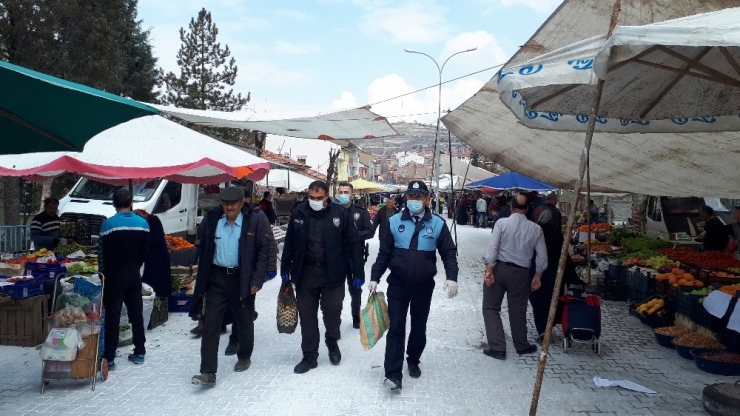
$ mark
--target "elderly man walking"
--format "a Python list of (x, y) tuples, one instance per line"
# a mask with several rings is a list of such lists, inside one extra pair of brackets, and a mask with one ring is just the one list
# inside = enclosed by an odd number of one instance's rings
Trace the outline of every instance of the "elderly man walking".
[[(544, 235), (541, 227), (535, 223), (528, 220), (525, 215), (529, 206), (527, 198), (523, 195), (518, 195), (511, 202), (511, 216), (497, 221), (494, 227), (486, 257), (486, 272), (484, 280), (482, 309), (488, 343), (488, 348), (483, 351), (485, 355), (502, 360), (506, 359), (506, 342), (500, 313), (504, 294), (507, 295), (511, 332), (515, 349), (519, 355), (537, 352), (537, 348), (527, 340), (526, 310), (530, 290), (535, 291), (541, 287), (541, 277), (548, 264)], [(536, 273), (530, 285), (528, 272), (531, 260), (536, 251)]]

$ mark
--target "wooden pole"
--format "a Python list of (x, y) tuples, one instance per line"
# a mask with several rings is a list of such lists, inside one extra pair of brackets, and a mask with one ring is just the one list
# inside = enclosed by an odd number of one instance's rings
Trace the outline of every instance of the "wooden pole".
[[(449, 155), (450, 171), (451, 191), (449, 199), (454, 203), (455, 188), (454, 177), (453, 162), (451, 142), (451, 133), (448, 128), (448, 151)], [(454, 211), (453, 212), (453, 224), (455, 245), (457, 248), (457, 232), (455, 224), (456, 218)], [(447, 202), (448, 214), (452, 205), (449, 200)], [(439, 195), (437, 195), (438, 200), (439, 202)], [(465, 181), (463, 181), (464, 186)], [(467, 169), (466, 172), (467, 175)]]
[[(562, 285), (564, 270), (570, 244), (570, 237), (574, 224), (577, 204), (574, 203), (569, 216), (565, 234), (566, 238), (561, 251), (555, 283), (553, 291), (542, 350), (540, 354), (535, 384), (532, 397), (529, 415), (534, 416), (536, 415), (545, 371), (549, 347), (552, 337), (552, 330), (557, 307), (560, 289)], [(600, 79), (597, 84), (591, 113), (579, 168), (579, 174), (574, 191), (576, 196), (580, 195), (583, 184), (583, 180), (588, 162), (590, 149), (592, 141), (605, 81)], [(617, 23), (622, 1), (618, 0), (615, 3), (608, 33), (607, 39), (610, 37)]]
[[(587, 191), (587, 200), (586, 204), (588, 208), (587, 213), (587, 223), (588, 229), (587, 234), (588, 236), (586, 241), (591, 240), (591, 225), (592, 223), (591, 210), (589, 205), (591, 200), (591, 192), (590, 169), (590, 158), (588, 158), (586, 163)], [(586, 258), (588, 267), (587, 268), (587, 280), (588, 284), (591, 284), (591, 245), (590, 242), (587, 246)]]

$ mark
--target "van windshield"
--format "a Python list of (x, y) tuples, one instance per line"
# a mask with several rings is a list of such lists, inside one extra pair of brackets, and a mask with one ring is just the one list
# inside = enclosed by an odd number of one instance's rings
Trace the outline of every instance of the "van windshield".
[(661, 200), (663, 208), (663, 212), (668, 215), (685, 215), (698, 216), (703, 205), (708, 205), (718, 212), (729, 212), (729, 210), (718, 198), (681, 197), (662, 197)]
[[(112, 201), (113, 193), (118, 189), (123, 188), (120, 186), (107, 184), (100, 182), (83, 178), (69, 195), (73, 198), (80, 198), (97, 200)], [(145, 202), (152, 198), (162, 179), (157, 179), (143, 184), (133, 185), (133, 202)]]

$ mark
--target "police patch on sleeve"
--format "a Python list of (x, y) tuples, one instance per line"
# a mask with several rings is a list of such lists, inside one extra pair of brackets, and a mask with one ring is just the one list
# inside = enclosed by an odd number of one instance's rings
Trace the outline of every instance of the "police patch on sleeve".
[(405, 226), (404, 224), (400, 224), (398, 227), (398, 231), (401, 232), (403, 232), (405, 230)]
[(333, 223), (335, 227), (339, 227), (340, 225), (340, 218), (333, 218)]

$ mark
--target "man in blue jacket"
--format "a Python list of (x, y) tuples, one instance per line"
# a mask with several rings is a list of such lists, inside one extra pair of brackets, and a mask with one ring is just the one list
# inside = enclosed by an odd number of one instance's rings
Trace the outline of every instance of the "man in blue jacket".
[[(406, 350), (409, 376), (416, 378), (420, 377), (421, 371), (419, 367), (420, 359), (426, 344), (426, 328), (437, 271), (436, 264), (436, 251), (438, 251), (445, 267), (446, 277), (444, 288), (450, 298), (456, 297), (458, 291), (457, 284), (458, 266), (456, 256), (456, 247), (444, 219), (429, 210), (429, 188), (423, 181), (410, 181), (406, 194), (407, 200), (406, 209), (390, 218), (389, 231), (381, 243), (376, 262), (372, 267), (369, 289), (370, 293), (374, 293), (380, 280), (387, 268), (391, 271), (388, 279), (388, 310), (390, 321), (390, 326), (387, 337), (385, 363), (386, 382), (392, 390), (400, 390), (402, 386), (402, 373), (404, 350)], [(404, 345), (407, 312), (410, 308), (411, 326), (407, 349)]]

